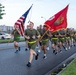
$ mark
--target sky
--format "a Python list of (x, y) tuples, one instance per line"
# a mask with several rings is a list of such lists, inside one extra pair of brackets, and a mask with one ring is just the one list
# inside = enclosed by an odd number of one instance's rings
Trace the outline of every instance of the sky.
[(29, 7), (33, 4), (33, 6), (29, 13), (25, 22), (25, 28), (28, 24), (28, 22), (30, 19), (33, 23), (34, 21), (34, 26), (35, 28), (41, 24), (43, 25), (46, 20), (47, 20), (58, 12), (64, 8), (69, 4), (68, 12), (67, 13), (67, 17), (68, 27), (71, 28), (75, 28), (76, 30), (76, 0), (0, 0), (0, 4), (1, 2), (3, 6), (5, 6), (4, 10), (5, 8), (5, 11), (6, 15), (3, 15), (3, 19), (1, 20), (0, 21), (0, 25), (14, 26), (14, 24), (19, 18), (20, 16), (21, 18), (21, 14), (22, 15), (27, 11)]

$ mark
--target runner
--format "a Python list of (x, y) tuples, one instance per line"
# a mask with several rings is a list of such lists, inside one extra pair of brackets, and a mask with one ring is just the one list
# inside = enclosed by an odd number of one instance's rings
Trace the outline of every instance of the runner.
[(74, 31), (74, 33), (73, 37), (74, 41), (73, 42), (75, 48), (76, 45), (76, 31)]
[(32, 27), (34, 27), (34, 23), (32, 22), (29, 23), (30, 29), (25, 31), (25, 35), (24, 36), (28, 41), (28, 47), (30, 51), (30, 55), (29, 60), (27, 66), (30, 67), (31, 67), (31, 63), (33, 59), (33, 55), (35, 55), (35, 60), (39, 59), (38, 58), (38, 54), (35, 52), (36, 42), (37, 38), (41, 37), (40, 36), (39, 32), (35, 29)]
[(66, 33), (66, 52), (69, 48), (70, 50), (70, 46), (71, 42), (70, 44), (71, 40), (70, 41), (71, 37), (70, 30), (71, 29), (67, 28)]
[(70, 37), (71, 35), (70, 39), (71, 41), (70, 44), (72, 48), (74, 45), (74, 28), (71, 28), (70, 31)]
[(59, 39), (59, 43), (60, 53), (62, 53), (62, 46), (65, 50), (65, 45), (64, 47), (65, 43), (64, 45), (65, 41), (65, 30), (63, 29), (61, 30), (59, 30), (59, 37), (58, 35)]
[[(50, 33), (49, 33), (49, 30), (47, 31), (47, 26), (45, 26), (45, 25), (43, 26), (42, 36), (44, 37), (42, 38), (41, 50), (43, 50), (44, 51), (44, 56), (43, 56), (43, 59), (46, 59), (48, 57), (46, 56), (46, 49), (47, 49), (47, 46), (49, 41)], [(47, 31), (47, 32), (46, 31)], [(44, 34), (45, 34), (45, 35)], [(44, 36), (43, 35), (44, 35)]]
[[(43, 29), (41, 24), (39, 27), (39, 29), (37, 29), (41, 36), (43, 35)], [(38, 49), (38, 53), (42, 52), (41, 51), (41, 49), (42, 41), (40, 40), (38, 44), (39, 44), (40, 48)]]
[(58, 40), (59, 32), (57, 30), (56, 32), (52, 32), (51, 40), (52, 44), (53, 53), (55, 53), (55, 56), (58, 52), (58, 44), (59, 38)]
[[(28, 47), (28, 39), (27, 41), (25, 37), (26, 44), (25, 42), (26, 46), (25, 50), (26, 52), (29, 48)], [(31, 26), (27, 25), (27, 29), (24, 31), (29, 31), (30, 27)]]
[(20, 51), (20, 48), (18, 44), (18, 43), (20, 39), (20, 33), (19, 28), (15, 28), (15, 30), (13, 30), (12, 35), (13, 38), (14, 36), (14, 46), (16, 50), (15, 53), (19, 53), (17, 52)]

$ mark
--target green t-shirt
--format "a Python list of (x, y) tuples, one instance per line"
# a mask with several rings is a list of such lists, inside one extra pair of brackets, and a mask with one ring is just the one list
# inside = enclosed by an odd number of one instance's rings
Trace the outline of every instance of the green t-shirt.
[(52, 38), (58, 38), (59, 32), (57, 31), (52, 33)]
[[(40, 35), (38, 31), (36, 29), (30, 30), (31, 29), (26, 29), (25, 31), (25, 35), (30, 37), (29, 41), (28, 39), (29, 42), (34, 41), (38, 38), (36, 38), (39, 34)], [(35, 36), (35, 38), (34, 40), (32, 37)]]
[(74, 32), (73, 38), (76, 40), (76, 32)]
[(38, 31), (42, 37), (43, 34), (43, 29), (38, 29)]
[(14, 34), (14, 41), (19, 41), (20, 39), (20, 35), (17, 30), (14, 30), (12, 33), (13, 36)]
[(71, 35), (69, 31), (66, 32), (66, 37), (70, 37)]
[(62, 35), (58, 37), (60, 38), (65, 38), (66, 31), (64, 30), (59, 30), (59, 34)]
[[(44, 29), (42, 30), (42, 36), (43, 36), (42, 40), (46, 40), (46, 39), (49, 39), (48, 33), (49, 34), (49, 31), (45, 30)], [(46, 31), (47, 31), (47, 32)], [(46, 33), (45, 32), (46, 32)], [(44, 34), (45, 34), (45, 35)], [(44, 35), (44, 36), (43, 35)]]

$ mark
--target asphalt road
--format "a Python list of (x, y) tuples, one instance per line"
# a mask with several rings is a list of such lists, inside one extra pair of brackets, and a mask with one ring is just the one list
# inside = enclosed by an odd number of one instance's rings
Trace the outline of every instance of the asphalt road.
[[(43, 59), (43, 52), (42, 50), (39, 56), (39, 59), (37, 60), (33, 59), (32, 65), (29, 69), (26, 65), (29, 59), (29, 50), (27, 51), (25, 51), (25, 47), (23, 45), (25, 44), (21, 44), (22, 46), (21, 47), (21, 51), (17, 54), (13, 53), (15, 52), (15, 49), (14, 48), (10, 48), (2, 50), (0, 50), (0, 75), (44, 75), (58, 65), (70, 56), (75, 53), (76, 53), (76, 47), (72, 47), (70, 50), (66, 51), (65, 52), (64, 48), (62, 53), (57, 53), (59, 54), (55, 55), (52, 53), (51, 45), (50, 48), (50, 49), (51, 50), (47, 51), (47, 59)], [(4, 47), (5, 48), (7, 48), (6, 44)], [(13, 44), (12, 45), (13, 47)]]
[[(0, 50), (8, 49), (13, 48), (14, 48), (14, 44), (12, 43), (0, 43)], [(24, 42), (19, 42), (19, 46), (25, 46), (26, 43)]]

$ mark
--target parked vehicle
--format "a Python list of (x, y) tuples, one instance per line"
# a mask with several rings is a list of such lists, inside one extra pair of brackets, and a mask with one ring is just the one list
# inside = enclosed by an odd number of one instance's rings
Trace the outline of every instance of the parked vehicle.
[(10, 39), (11, 38), (11, 34), (6, 33), (4, 32), (0, 32), (0, 39)]

